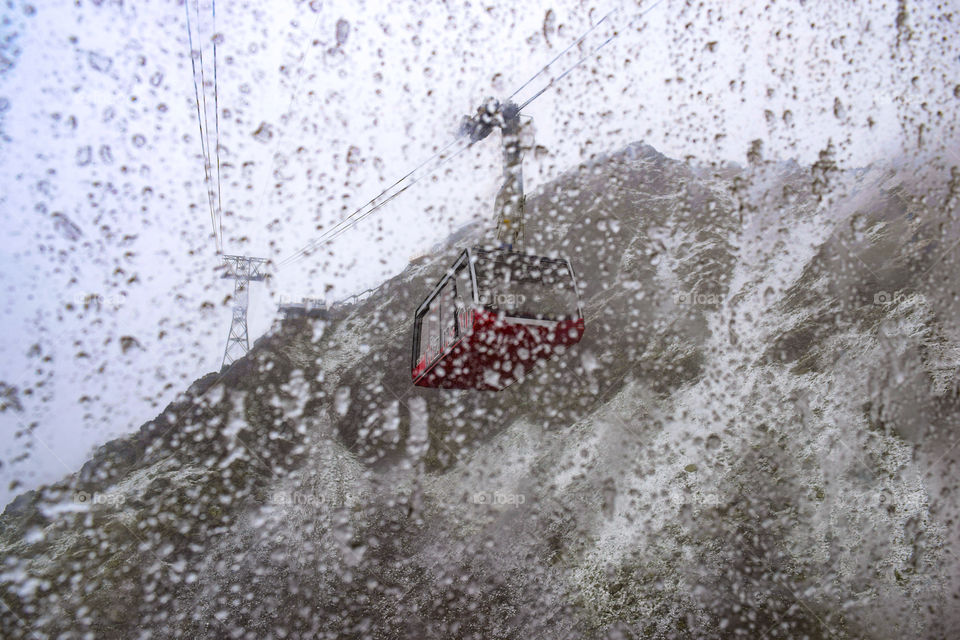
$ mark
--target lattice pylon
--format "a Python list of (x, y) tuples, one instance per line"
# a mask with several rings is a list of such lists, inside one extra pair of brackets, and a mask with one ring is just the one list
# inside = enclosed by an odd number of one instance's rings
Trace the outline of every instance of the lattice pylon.
[(261, 281), (265, 279), (264, 265), (267, 263), (267, 259), (242, 256), (222, 255), (226, 269), (223, 278), (233, 278), (235, 283), (232, 320), (224, 353), (222, 368), (226, 367), (244, 356), (249, 350), (249, 340), (247, 324), (247, 318), (249, 285), (250, 281)]

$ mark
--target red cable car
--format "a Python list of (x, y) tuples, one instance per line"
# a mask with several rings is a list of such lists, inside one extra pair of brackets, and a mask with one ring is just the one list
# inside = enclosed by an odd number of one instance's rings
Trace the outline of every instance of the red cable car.
[(585, 328), (575, 276), (569, 260), (544, 258), (506, 250), (488, 250), (474, 248), (463, 251), (452, 268), (439, 282), (415, 314), (412, 366), (413, 383), (420, 387), (499, 390), (520, 379), (540, 361), (548, 359), (581, 340)]
[(414, 384), (424, 387), (499, 390), (522, 378), (531, 368), (581, 340), (585, 327), (575, 275), (569, 260), (540, 257), (513, 250), (522, 247), (524, 202), (522, 172), (520, 107), (509, 101), (504, 104), (491, 99), (478, 109), (477, 116), (464, 118), (460, 132), (470, 137), (472, 145), (497, 128), (501, 132), (505, 181), (495, 201), (498, 249), (467, 248), (415, 312), (411, 369)]

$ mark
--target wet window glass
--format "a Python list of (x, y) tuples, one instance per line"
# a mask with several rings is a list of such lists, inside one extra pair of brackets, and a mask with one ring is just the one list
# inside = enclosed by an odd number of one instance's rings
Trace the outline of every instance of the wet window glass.
[(6, 0), (0, 20), (0, 640), (187, 639), (419, 640), (954, 639), (960, 625), (960, 3), (941, 0), (790, 1), (716, 0), (386, 1)]
[(507, 252), (488, 253), (480, 251), (475, 261), (480, 304), (487, 308), (502, 312), (509, 316), (534, 319), (557, 320), (576, 317), (579, 311), (577, 293), (571, 271), (565, 261), (544, 259)]

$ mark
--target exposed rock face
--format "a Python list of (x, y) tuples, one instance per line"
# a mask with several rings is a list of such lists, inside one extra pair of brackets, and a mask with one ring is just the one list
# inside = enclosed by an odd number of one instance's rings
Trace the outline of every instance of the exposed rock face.
[(2, 637), (269, 637), (340, 638), (942, 637), (957, 626), (958, 570), (949, 548), (957, 542), (958, 331), (956, 199), (949, 177), (929, 165), (842, 173), (825, 161), (811, 168), (761, 162), (716, 170), (692, 168), (638, 144), (565, 175), (527, 202), (529, 250), (568, 255), (578, 272), (588, 329), (581, 343), (500, 394), (413, 388), (408, 369), (412, 311), (469, 237), (396, 276), (340, 319), (290, 319), (229, 370), (197, 380), (179, 401), (128, 438), (108, 443), (72, 479), (16, 499), (2, 515)]

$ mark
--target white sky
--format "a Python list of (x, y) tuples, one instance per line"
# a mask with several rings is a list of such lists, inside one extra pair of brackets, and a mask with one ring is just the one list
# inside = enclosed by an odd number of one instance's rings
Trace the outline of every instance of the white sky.
[[(896, 2), (834, 3), (683, 2), (668, 0), (640, 19), (645, 3), (576, 1), (515, 3), (349, 2), (230, 3), (217, 6), (225, 252), (283, 259), (401, 176), (451, 139), (460, 120), (489, 95), (506, 96), (611, 9), (616, 12), (586, 43), (595, 45), (616, 31), (616, 40), (525, 110), (547, 154), (524, 159), (528, 193), (594, 155), (643, 139), (671, 157), (743, 162), (751, 140), (762, 138), (766, 157), (811, 162), (832, 138), (845, 166), (862, 166), (915, 145), (917, 122), (949, 139), (956, 128), (957, 23), (937, 19), (936, 3), (908, 3), (912, 39), (898, 41)], [(14, 64), (1, 74), (0, 211), (6, 231), (0, 244), (0, 285), (3, 289), (0, 380), (23, 391), (46, 381), (32, 396), (21, 395), (24, 412), (0, 412), (3, 433), (0, 500), (15, 477), (28, 488), (77, 470), (95, 445), (139, 427), (195, 378), (219, 367), (230, 317), (231, 282), (219, 279), (206, 202), (183, 5), (173, 2), (93, 3), (49, 0), (32, 10), (19, 5), (1, 35), (9, 44), (1, 53)], [(319, 255), (278, 272), (269, 286), (255, 285), (251, 295), (251, 341), (270, 328), (279, 296), (342, 297), (380, 282), (464, 223), (490, 216), (500, 173), (498, 139), (493, 136), (448, 164), (436, 179), (418, 184)], [(206, 0), (202, 1), (200, 27), (208, 69), (212, 26)], [(66, 306), (92, 293), (103, 296), (104, 306), (82, 312)], [(341, 50), (334, 49), (337, 20), (349, 21), (350, 35)], [(122, 352), (120, 336), (133, 336), (141, 346)], [(253, 135), (263, 122), (273, 133), (268, 140)], [(33, 436), (13, 436), (35, 422)], [(345, 161), (352, 146), (356, 163)]]

